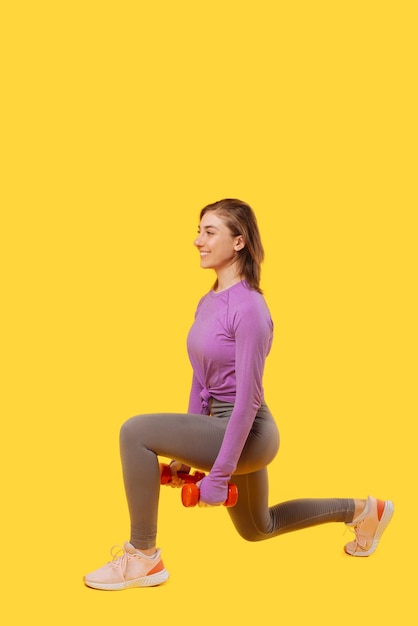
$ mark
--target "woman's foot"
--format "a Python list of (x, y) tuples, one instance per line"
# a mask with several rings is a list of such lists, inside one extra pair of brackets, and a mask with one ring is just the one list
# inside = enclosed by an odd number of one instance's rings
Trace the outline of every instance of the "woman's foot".
[[(119, 590), (137, 587), (156, 586), (166, 581), (170, 574), (165, 570), (159, 548), (152, 557), (145, 554), (136, 549), (132, 544), (125, 542), (123, 549), (119, 546), (115, 554), (112, 549), (113, 560), (109, 562), (102, 567), (88, 574), (84, 578), (84, 582), (86, 586), (102, 590)], [(120, 555), (121, 549), (124, 552)]]
[(356, 539), (348, 544), (343, 548), (348, 555), (364, 557), (373, 553), (376, 549), (381, 536), (392, 518), (394, 510), (393, 504), (390, 500), (386, 501), (378, 500), (369, 496), (364, 509), (362, 513), (346, 526), (353, 527)]

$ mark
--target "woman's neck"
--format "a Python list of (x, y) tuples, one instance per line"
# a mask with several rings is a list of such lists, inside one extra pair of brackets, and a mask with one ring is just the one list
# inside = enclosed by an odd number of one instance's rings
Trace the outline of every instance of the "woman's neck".
[(216, 285), (215, 292), (220, 292), (225, 290), (242, 281), (242, 276), (238, 275), (235, 271), (231, 272), (227, 272), (217, 273), (217, 281)]

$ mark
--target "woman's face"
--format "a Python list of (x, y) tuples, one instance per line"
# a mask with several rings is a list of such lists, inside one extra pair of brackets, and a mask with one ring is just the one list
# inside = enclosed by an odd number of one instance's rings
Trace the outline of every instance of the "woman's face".
[(193, 243), (198, 249), (200, 256), (202, 268), (213, 269), (217, 272), (228, 266), (232, 265), (236, 258), (237, 252), (243, 247), (242, 236), (233, 236), (230, 230), (220, 218), (212, 211), (208, 211), (203, 216), (198, 229), (198, 236)]

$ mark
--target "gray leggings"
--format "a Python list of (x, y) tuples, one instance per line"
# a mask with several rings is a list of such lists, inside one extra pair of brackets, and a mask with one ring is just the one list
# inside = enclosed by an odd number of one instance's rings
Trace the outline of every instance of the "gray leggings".
[[(158, 506), (160, 488), (159, 455), (177, 460), (187, 465), (207, 472), (211, 469), (220, 448), (233, 405), (213, 399), (211, 403), (211, 416), (170, 413), (146, 414), (130, 418), (121, 428), (120, 443), (123, 475), (131, 522), (131, 543), (138, 549), (152, 548), (156, 542)], [(269, 507), (267, 465), (274, 459), (279, 447), (279, 432), (267, 405), (261, 405), (240, 458), (233, 482), (237, 485), (239, 494), (237, 506), (227, 510), (237, 530), (243, 538), (249, 541), (259, 541), (284, 533), (328, 522), (351, 522), (354, 514), (354, 499), (302, 499), (289, 501)]]

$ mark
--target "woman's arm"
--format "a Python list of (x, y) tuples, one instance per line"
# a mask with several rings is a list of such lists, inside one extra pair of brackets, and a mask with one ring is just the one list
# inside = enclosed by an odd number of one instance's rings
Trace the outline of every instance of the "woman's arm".
[(270, 316), (264, 311), (244, 310), (237, 314), (235, 323), (236, 397), (233, 410), (226, 430), (221, 448), (209, 475), (202, 480), (200, 496), (203, 502), (214, 505), (223, 503), (227, 497), (229, 481), (236, 468), (244, 446), (263, 398), (262, 382), (265, 360), (270, 348), (272, 337), (272, 324)]

